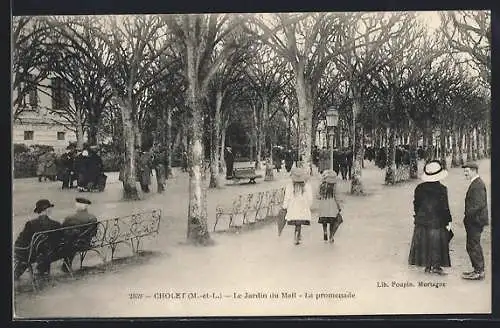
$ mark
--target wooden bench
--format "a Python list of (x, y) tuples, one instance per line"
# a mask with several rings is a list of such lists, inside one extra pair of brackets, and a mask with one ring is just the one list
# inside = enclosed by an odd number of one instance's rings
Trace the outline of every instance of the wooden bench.
[(233, 171), (233, 175), (227, 178), (231, 179), (237, 183), (241, 180), (249, 179), (249, 183), (254, 184), (256, 183), (255, 179), (260, 177), (261, 179), (262, 175), (257, 175), (254, 167), (243, 167), (239, 168), (234, 168)]
[[(38, 279), (33, 269), (33, 264), (41, 259), (46, 263), (52, 263), (65, 258), (70, 254), (78, 254), (80, 261), (80, 270), (83, 266), (83, 262), (88, 252), (93, 251), (106, 263), (106, 249), (111, 250), (110, 262), (112, 262), (118, 244), (128, 244), (131, 248), (134, 255), (140, 253), (141, 242), (144, 237), (150, 237), (158, 235), (161, 217), (161, 210), (153, 210), (122, 217), (118, 217), (92, 223), (66, 227), (34, 233), (29, 246), (24, 248), (15, 247), (15, 252), (23, 252), (27, 253), (25, 265), (30, 273), (34, 292), (39, 288)], [(70, 266), (63, 259), (63, 264), (73, 279), (73, 272)]]
[(272, 190), (254, 193), (238, 195), (233, 200), (232, 204), (228, 206), (217, 205), (216, 210), (216, 220), (213, 229), (214, 232), (219, 221), (219, 220), (225, 217), (229, 219), (228, 228), (239, 225), (233, 225), (233, 222), (238, 221), (242, 222), (242, 224), (250, 224), (255, 222), (264, 220), (268, 217), (275, 216), (281, 207), (284, 197), (284, 188)]

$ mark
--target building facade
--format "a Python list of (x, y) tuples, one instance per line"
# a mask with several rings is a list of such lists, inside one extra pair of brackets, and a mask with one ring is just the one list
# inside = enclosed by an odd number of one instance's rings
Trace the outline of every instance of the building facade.
[[(12, 128), (12, 144), (39, 145), (46, 145), (54, 147), (55, 151), (59, 153), (64, 152), (69, 143), (77, 140), (75, 131), (72, 127), (73, 124), (66, 119), (54, 113), (53, 109), (72, 105), (72, 101), (70, 95), (62, 86), (62, 80), (54, 77), (45, 80), (38, 86), (32, 89), (21, 101), (21, 110), (19, 116), (13, 119)], [(13, 90), (13, 99), (17, 98), (18, 90)]]

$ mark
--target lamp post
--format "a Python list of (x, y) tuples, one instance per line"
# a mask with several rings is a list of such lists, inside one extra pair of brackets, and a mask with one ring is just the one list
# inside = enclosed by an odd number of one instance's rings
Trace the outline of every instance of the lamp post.
[(334, 128), (338, 125), (339, 115), (338, 110), (334, 107), (332, 106), (327, 109), (326, 116), (327, 126), (330, 132), (329, 134), (330, 144), (330, 169), (333, 170), (334, 148)]

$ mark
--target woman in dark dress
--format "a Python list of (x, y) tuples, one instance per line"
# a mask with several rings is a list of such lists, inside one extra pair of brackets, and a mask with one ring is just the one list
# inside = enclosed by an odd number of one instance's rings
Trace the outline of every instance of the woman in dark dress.
[(428, 162), (425, 166), (422, 178), (423, 182), (416, 187), (414, 195), (414, 231), (410, 249), (409, 260), (409, 265), (424, 266), (426, 272), (442, 275), (446, 274), (441, 267), (451, 267), (449, 252), (449, 225), (452, 220), (449, 206), (447, 188), (439, 182), (447, 176), (447, 172), (438, 160)]

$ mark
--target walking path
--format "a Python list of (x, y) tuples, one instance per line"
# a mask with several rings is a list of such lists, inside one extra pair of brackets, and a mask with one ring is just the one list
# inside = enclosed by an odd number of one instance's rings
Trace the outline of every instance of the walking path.
[[(303, 229), (303, 245), (293, 246), (293, 229), (286, 226), (282, 236), (278, 238), (275, 224), (242, 234), (211, 234), (217, 245), (210, 247), (198, 247), (179, 245), (185, 238), (187, 199), (187, 177), (183, 175), (169, 181), (168, 192), (163, 195), (149, 195), (145, 202), (119, 203), (119, 185), (110, 184), (105, 194), (88, 194), (96, 203), (94, 213), (105, 211), (125, 212), (135, 208), (163, 208), (164, 215), (160, 234), (156, 240), (148, 244), (148, 248), (159, 253), (138, 265), (124, 266), (103, 274), (88, 275), (78, 281), (62, 282), (35, 295), (30, 293), (17, 294), (15, 299), (16, 315), (23, 317), (195, 316), (232, 315), (315, 315), (431, 313), (486, 313), (491, 310), (490, 233), (488, 228), (483, 234), (482, 243), (487, 264), (485, 281), (465, 281), (460, 278), (460, 272), (471, 269), (465, 248), (465, 233), (462, 222), (465, 191), (468, 185), (461, 169), (451, 169), (449, 176), (444, 182), (448, 187), (455, 236), (451, 243), (452, 268), (448, 270), (450, 274), (444, 277), (424, 274), (422, 269), (408, 267), (407, 259), (413, 228), (413, 191), (419, 180), (393, 186), (383, 186), (383, 171), (368, 164), (363, 173), (368, 195), (359, 197), (348, 196), (349, 182), (340, 182), (340, 191), (344, 201), (344, 222), (338, 231), (333, 245), (323, 243), (321, 226), (315, 223)], [(228, 186), (219, 190), (210, 190), (208, 195), (210, 220), (213, 225), (216, 202), (229, 200), (236, 193), (276, 188), (286, 182), (283, 174), (272, 182), (260, 182), (256, 185)], [(22, 226), (23, 199), (31, 206), (40, 194), (33, 195), (33, 184), (15, 182), (14, 207), (16, 212), (15, 225)], [(47, 191), (52, 195), (57, 195), (56, 204), (72, 204), (73, 192), (62, 192), (47, 183)], [(480, 162), (480, 172), (490, 192), (490, 161), (484, 160)], [(142, 299), (130, 299), (130, 294), (142, 295)], [(244, 298), (246, 293), (250, 293), (253, 298)], [(391, 287), (378, 287), (386, 283)]]

